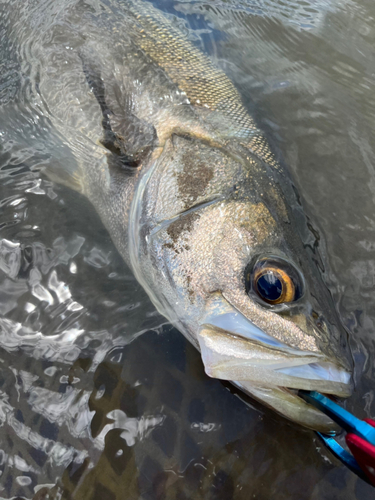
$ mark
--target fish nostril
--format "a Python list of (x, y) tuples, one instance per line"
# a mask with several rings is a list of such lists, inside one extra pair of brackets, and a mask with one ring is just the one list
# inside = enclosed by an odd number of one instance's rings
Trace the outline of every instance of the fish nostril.
[(327, 331), (327, 324), (323, 316), (320, 316), (316, 321), (316, 325), (318, 329), (325, 331)]
[(311, 314), (315, 324), (318, 329), (324, 329), (325, 325), (325, 321), (324, 318), (315, 311), (313, 311), (312, 314)]

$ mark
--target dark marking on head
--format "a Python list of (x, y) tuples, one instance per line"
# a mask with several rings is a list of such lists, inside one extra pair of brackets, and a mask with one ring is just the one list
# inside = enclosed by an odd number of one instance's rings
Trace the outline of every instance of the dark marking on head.
[(167, 229), (167, 233), (172, 240), (173, 244), (176, 244), (182, 233), (190, 232), (193, 226), (195, 221), (200, 218), (199, 214), (195, 212), (191, 212), (177, 219), (170, 224)]
[(198, 149), (195, 151), (189, 151), (185, 153), (182, 160), (184, 164), (184, 168), (183, 171), (177, 174), (177, 181), (180, 195), (185, 206), (185, 208), (189, 208), (200, 196), (202, 196), (206, 188), (214, 175), (214, 169), (209, 165), (201, 160), (199, 156), (202, 150)]

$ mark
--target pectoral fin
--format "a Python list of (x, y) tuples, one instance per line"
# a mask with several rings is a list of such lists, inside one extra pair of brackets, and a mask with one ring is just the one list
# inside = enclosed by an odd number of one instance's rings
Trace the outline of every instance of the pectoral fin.
[(105, 74), (94, 53), (89, 47), (80, 52), (83, 70), (88, 84), (96, 99), (102, 112), (103, 137), (99, 141), (113, 156), (108, 163), (110, 167), (138, 168), (153, 147), (157, 138), (155, 128), (149, 123), (137, 117), (132, 111), (132, 94), (131, 89), (121, 89), (112, 76)]

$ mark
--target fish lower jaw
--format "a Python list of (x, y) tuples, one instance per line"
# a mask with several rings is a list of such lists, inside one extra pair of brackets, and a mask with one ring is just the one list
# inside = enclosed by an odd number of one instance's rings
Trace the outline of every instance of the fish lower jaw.
[(270, 387), (257, 385), (244, 381), (232, 381), (232, 383), (242, 391), (280, 415), (306, 428), (329, 435), (334, 435), (340, 432), (341, 428), (328, 416), (302, 399), (298, 394), (298, 390), (284, 387)]

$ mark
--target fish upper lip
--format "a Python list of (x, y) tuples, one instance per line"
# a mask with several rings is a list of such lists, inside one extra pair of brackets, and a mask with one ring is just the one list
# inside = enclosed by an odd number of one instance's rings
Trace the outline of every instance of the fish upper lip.
[(258, 339), (254, 340), (242, 337), (228, 330), (223, 330), (209, 323), (205, 323), (201, 327), (198, 337), (202, 356), (206, 372), (209, 376), (228, 380), (245, 381), (259, 385), (267, 385), (271, 387), (281, 387), (290, 390), (313, 390), (342, 397), (349, 397), (352, 391), (351, 374), (347, 371), (321, 354), (313, 352), (305, 352), (290, 348), (285, 349), (280, 345), (275, 346), (263, 344)]

